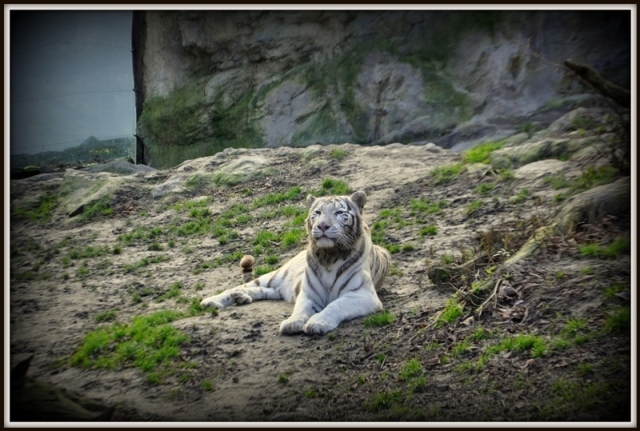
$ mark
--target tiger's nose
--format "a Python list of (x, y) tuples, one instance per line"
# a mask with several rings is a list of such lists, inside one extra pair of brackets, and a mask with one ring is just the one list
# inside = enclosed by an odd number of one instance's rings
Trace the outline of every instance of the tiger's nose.
[(331, 227), (327, 224), (323, 222), (319, 224), (318, 227), (323, 233)]

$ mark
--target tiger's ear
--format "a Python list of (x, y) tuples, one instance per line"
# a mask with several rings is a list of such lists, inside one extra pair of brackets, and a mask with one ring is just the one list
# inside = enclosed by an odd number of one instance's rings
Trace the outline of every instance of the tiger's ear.
[(351, 195), (350, 198), (353, 202), (357, 204), (361, 212), (363, 211), (366, 201), (366, 196), (365, 192), (361, 191), (357, 191)]
[(306, 199), (308, 207), (311, 207), (316, 200), (317, 198), (309, 194)]

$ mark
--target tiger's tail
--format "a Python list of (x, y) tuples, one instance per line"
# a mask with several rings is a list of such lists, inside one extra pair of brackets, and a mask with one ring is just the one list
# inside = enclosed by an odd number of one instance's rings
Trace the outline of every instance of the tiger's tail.
[(243, 278), (244, 282), (246, 283), (250, 282), (253, 278), (253, 267), (256, 260), (250, 255), (244, 255), (240, 261), (240, 265)]

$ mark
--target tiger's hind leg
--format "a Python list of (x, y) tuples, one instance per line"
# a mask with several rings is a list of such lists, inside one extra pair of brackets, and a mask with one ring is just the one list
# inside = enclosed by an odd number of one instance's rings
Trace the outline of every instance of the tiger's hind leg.
[(216, 295), (206, 298), (201, 301), (201, 305), (205, 307), (210, 307), (223, 308), (232, 305), (233, 303), (242, 304), (250, 303), (256, 300), (283, 299), (279, 292), (275, 289), (258, 286), (256, 286), (254, 282), (233, 288)]

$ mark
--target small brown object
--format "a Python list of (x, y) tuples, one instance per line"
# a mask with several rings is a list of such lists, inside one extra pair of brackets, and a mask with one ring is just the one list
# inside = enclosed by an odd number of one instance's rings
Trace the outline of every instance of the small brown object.
[(255, 262), (254, 256), (249, 255), (244, 255), (240, 261), (240, 265), (243, 277), (245, 284), (252, 280), (253, 276), (253, 266)]

